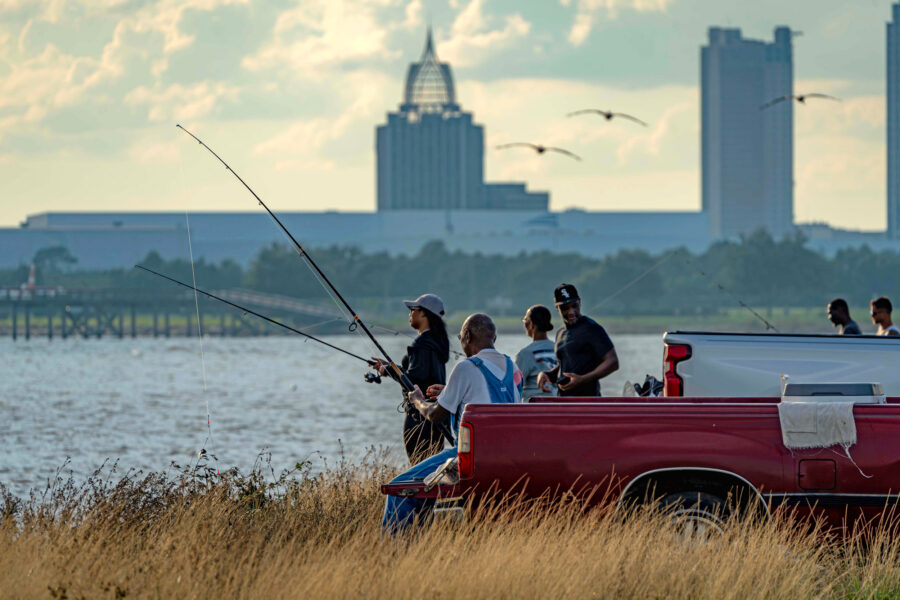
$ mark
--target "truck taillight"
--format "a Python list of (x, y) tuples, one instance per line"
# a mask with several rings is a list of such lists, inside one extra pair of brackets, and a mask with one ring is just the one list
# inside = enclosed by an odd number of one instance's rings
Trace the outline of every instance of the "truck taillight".
[(663, 372), (664, 380), (663, 395), (667, 397), (683, 397), (684, 387), (683, 379), (677, 374), (677, 364), (691, 358), (691, 346), (684, 344), (665, 345), (663, 361)]
[(466, 423), (461, 423), (459, 429), (457, 442), (458, 460), (458, 468), (460, 480), (472, 477), (474, 465), (473, 442), (473, 429), (471, 425)]

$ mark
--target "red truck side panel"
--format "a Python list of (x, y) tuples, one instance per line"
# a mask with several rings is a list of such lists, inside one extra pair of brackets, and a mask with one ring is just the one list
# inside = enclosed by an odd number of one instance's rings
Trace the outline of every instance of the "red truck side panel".
[(496, 482), (501, 489), (509, 489), (526, 476), (525, 492), (533, 496), (545, 491), (579, 489), (600, 484), (618, 494), (630, 479), (651, 470), (674, 467), (700, 467), (735, 472), (760, 489), (783, 490), (784, 468), (790, 454), (783, 446), (777, 422), (777, 407), (772, 404), (708, 404), (700, 405), (629, 403), (592, 403), (577, 405), (532, 404), (509, 407), (494, 405), (468, 405), (463, 419), (475, 429), (474, 476), (461, 487)]
[[(472, 426), (472, 477), (462, 479), (458, 485), (437, 488), (428, 495), (442, 497), (474, 494), (475, 498), (489, 490), (525, 492), (529, 496), (570, 491), (581, 492), (597, 487), (595, 498), (617, 501), (628, 484), (645, 474), (662, 469), (709, 469), (730, 473), (754, 486), (764, 500), (824, 513), (838, 527), (849, 517), (878, 514), (885, 506), (900, 502), (900, 402), (894, 397), (885, 405), (855, 405), (854, 410), (858, 441), (847, 454), (839, 447), (789, 451), (782, 443), (777, 398), (704, 399), (594, 398), (515, 405), (479, 404), (467, 405), (461, 421)], [(414, 493), (425, 484), (417, 483), (382, 487), (386, 493)]]

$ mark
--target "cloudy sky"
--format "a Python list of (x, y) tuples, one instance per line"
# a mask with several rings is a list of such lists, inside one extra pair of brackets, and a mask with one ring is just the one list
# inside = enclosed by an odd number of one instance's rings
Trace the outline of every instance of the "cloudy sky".
[[(452, 64), (460, 103), (485, 126), (488, 146), (521, 139), (563, 145), (586, 157), (582, 164), (560, 157), (486, 151), (487, 179), (526, 181), (531, 189), (551, 191), (551, 208), (582, 207), (591, 210), (695, 210), (699, 208), (699, 51), (710, 25), (741, 27), (746, 37), (771, 40), (774, 26), (785, 24), (804, 33), (795, 40), (795, 92), (816, 91), (840, 95), (844, 102), (811, 104), (795, 111), (795, 215), (799, 222), (822, 221), (844, 228), (881, 229), (885, 224), (885, 26), (892, 4), (885, 0), (549, 0), (271, 0), (264, 2), (233, 0), (0, 0), (0, 226), (15, 226), (29, 213), (71, 210), (254, 210), (252, 198), (208, 155), (174, 126), (182, 123), (216, 149), (275, 210), (375, 210), (374, 129), (400, 101), (406, 65), (420, 56), (427, 22), (433, 25), (439, 58)], [(592, 106), (627, 111), (651, 123), (647, 130), (625, 122), (564, 118), (567, 111)]]

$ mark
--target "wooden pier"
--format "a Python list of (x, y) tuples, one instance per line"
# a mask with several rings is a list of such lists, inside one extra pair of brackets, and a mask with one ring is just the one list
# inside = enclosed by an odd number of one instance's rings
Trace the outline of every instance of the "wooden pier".
[[(197, 309), (192, 292), (164, 293), (145, 290), (98, 289), (84, 290), (67, 290), (56, 288), (1, 288), (0, 293), (0, 337), (10, 337), (14, 340), (29, 340), (34, 337), (61, 338), (77, 337), (85, 339), (112, 336), (117, 338), (197, 336)], [(294, 299), (240, 290), (218, 290), (215, 294), (298, 328), (331, 325), (332, 332), (342, 322), (335, 309), (302, 303)], [(226, 305), (200, 296), (199, 311), (204, 336), (262, 336), (283, 334), (283, 330)], [(324, 333), (328, 329), (316, 329)]]

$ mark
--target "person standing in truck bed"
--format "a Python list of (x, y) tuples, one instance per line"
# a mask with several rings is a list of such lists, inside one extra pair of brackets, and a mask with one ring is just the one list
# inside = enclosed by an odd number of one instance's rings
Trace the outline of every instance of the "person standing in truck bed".
[(561, 284), (554, 291), (555, 304), (564, 322), (564, 327), (557, 332), (555, 348), (558, 364), (556, 368), (541, 373), (538, 377), (538, 387), (543, 391), (549, 393), (551, 383), (557, 385), (560, 396), (600, 396), (600, 387), (599, 380), (617, 370), (619, 366), (618, 359), (614, 346), (604, 328), (592, 319), (581, 314), (581, 302), (576, 287), (570, 284)]
[(900, 329), (892, 323), (891, 315), (892, 311), (892, 304), (888, 298), (883, 296), (871, 301), (870, 305), (872, 321), (878, 326), (877, 335), (882, 336), (900, 336)]
[(838, 335), (860, 335), (861, 331), (858, 325), (851, 319), (847, 302), (841, 298), (834, 298), (827, 306), (827, 312), (829, 320), (838, 328)]

